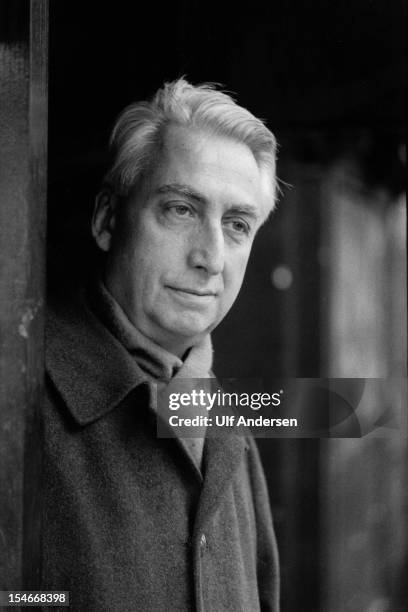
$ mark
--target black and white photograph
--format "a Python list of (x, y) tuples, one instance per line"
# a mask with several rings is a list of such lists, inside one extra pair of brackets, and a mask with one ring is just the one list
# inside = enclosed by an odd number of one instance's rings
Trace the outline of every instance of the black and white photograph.
[(406, 3), (402, 0), (318, 0), (314, 2), (257, 0), (242, 5), (226, 0), (176, 0), (167, 3), (48, 0), (0, 0), (0, 607), (70, 610), (77, 612), (406, 612), (408, 608), (408, 445), (406, 181)]

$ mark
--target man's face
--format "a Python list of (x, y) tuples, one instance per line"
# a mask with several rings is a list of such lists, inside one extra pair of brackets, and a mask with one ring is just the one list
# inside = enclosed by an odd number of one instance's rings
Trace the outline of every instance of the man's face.
[(115, 224), (109, 249), (105, 274), (106, 285), (134, 325), (147, 336), (171, 352), (180, 355), (214, 328), (223, 318), (234, 302), (240, 289), (254, 237), (265, 215), (260, 172), (254, 157), (247, 146), (229, 139), (177, 126), (167, 128), (162, 151), (157, 165), (140, 190), (119, 206), (114, 219)]

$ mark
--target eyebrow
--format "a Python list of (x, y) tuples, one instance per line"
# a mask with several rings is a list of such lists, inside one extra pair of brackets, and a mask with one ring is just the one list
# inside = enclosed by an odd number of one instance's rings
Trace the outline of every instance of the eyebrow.
[(190, 199), (198, 202), (205, 205), (208, 201), (205, 197), (197, 192), (187, 185), (183, 184), (175, 183), (169, 183), (171, 184), (166, 184), (160, 187), (156, 190), (156, 194), (160, 194), (175, 193), (181, 195)]
[[(204, 196), (186, 184), (174, 183), (170, 183), (159, 187), (156, 191), (157, 194), (161, 194), (174, 193), (188, 198), (201, 204), (208, 204), (208, 199)], [(226, 211), (230, 214), (245, 214), (256, 220), (260, 218), (260, 216), (256, 208), (249, 204), (244, 203), (240, 204), (234, 204)]]

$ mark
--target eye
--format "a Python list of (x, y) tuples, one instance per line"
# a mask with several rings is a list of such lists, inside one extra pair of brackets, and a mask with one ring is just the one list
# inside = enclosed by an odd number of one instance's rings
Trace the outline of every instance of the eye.
[(174, 203), (167, 206), (167, 210), (173, 215), (177, 217), (184, 217), (184, 218), (188, 217), (193, 216), (193, 211), (189, 205), (181, 203)]
[(190, 210), (187, 206), (183, 205), (177, 205), (173, 207), (174, 211), (180, 216), (184, 216), (190, 214), (191, 211)]
[(234, 232), (238, 234), (242, 234), (246, 235), (250, 233), (250, 228), (247, 222), (241, 219), (226, 219), (225, 224)]

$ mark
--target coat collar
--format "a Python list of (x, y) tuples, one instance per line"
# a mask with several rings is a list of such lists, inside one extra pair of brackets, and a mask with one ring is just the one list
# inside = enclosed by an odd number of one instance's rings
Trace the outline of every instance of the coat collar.
[[(138, 385), (149, 385), (147, 377), (126, 350), (88, 308), (82, 296), (78, 296), (76, 300), (62, 307), (54, 306), (49, 309), (46, 328), (46, 370), (62, 397), (75, 421), (82, 426), (92, 423), (112, 410)], [(210, 516), (249, 447), (245, 437), (232, 431), (221, 438), (211, 438), (207, 440), (205, 477), (199, 510), (199, 524)], [(189, 457), (197, 477), (203, 485), (202, 475)], [(181, 439), (176, 439), (177, 444), (189, 455)]]
[(82, 295), (80, 295), (68, 305), (55, 305), (49, 309), (46, 328), (46, 370), (63, 398), (76, 422), (81, 425), (86, 425), (101, 417), (119, 404), (133, 388), (141, 384), (147, 384), (147, 378), (126, 350), (99, 321), (87, 307)]

